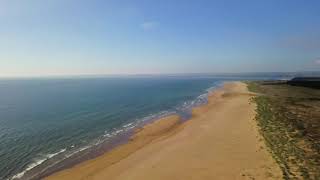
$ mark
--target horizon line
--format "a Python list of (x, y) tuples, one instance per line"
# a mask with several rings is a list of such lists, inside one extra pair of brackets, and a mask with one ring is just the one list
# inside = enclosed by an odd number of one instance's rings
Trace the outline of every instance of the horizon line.
[(111, 74), (58, 74), (38, 75), (27, 75), (7, 76), (1, 76), (0, 74), (0, 79), (15, 79), (22, 78), (20, 79), (29, 78), (59, 78), (80, 77), (107, 77), (128, 76), (175, 76), (179, 76), (200, 75), (235, 75), (262, 74), (271, 74), (278, 73), (282, 74), (299, 73), (319, 73), (320, 76), (320, 70), (318, 71), (273, 71), (275, 72), (270, 71), (266, 71), (238, 72), (219, 72), (213, 73), (215, 72), (201, 73), (151, 73), (137, 73), (127, 74), (123, 73), (115, 74), (117, 73)]

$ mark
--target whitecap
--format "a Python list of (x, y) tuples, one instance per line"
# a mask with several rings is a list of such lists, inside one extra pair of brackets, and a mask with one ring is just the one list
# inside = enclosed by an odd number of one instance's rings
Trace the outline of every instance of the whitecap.
[(55, 153), (47, 154), (45, 155), (41, 158), (36, 158), (33, 163), (29, 164), (26, 169), (10, 178), (10, 180), (18, 179), (22, 177), (23, 177), (24, 174), (34, 168), (51, 158), (61, 153), (66, 151), (66, 149), (61, 149), (61, 150)]

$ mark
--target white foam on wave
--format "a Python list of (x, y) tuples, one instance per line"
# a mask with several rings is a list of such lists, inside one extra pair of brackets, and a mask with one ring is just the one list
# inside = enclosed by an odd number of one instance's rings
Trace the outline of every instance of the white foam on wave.
[(195, 99), (183, 102), (182, 104), (177, 106), (176, 109), (178, 112), (187, 113), (195, 107), (208, 103), (208, 97), (209, 93), (210, 93), (218, 88), (224, 84), (222, 83), (216, 83), (211, 87), (207, 88), (204, 93), (195, 98)]
[[(82, 147), (76, 150), (65, 155), (66, 158), (68, 158), (72, 156), (77, 153), (81, 152), (93, 146), (89, 145), (88, 145), (83, 147)], [(73, 146), (74, 148), (74, 145)]]
[(208, 89), (205, 90), (209, 93), (211, 93), (213, 91), (214, 91), (218, 88), (222, 87), (224, 83), (224, 81), (220, 82), (215, 83), (215, 85), (212, 85), (214, 86), (208, 88)]
[(202, 94), (198, 96), (198, 97), (193, 100), (187, 101), (176, 107), (176, 110), (180, 112), (187, 112), (193, 108), (200, 105), (207, 103), (207, 101), (208, 93), (204, 93), (206, 94)]
[(33, 163), (29, 164), (26, 169), (10, 178), (10, 180), (18, 179), (22, 177), (23, 177), (24, 174), (34, 168), (51, 158), (57, 155), (66, 151), (66, 149), (61, 149), (61, 150), (55, 153), (49, 154), (47, 154), (43, 156), (40, 158), (35, 159)]
[(133, 123), (129, 123), (125, 125), (122, 127), (126, 127), (125, 128), (133, 125)]
[[(124, 133), (128, 132), (132, 129), (144, 124), (146, 122), (155, 119), (157, 119), (176, 113), (172, 111), (162, 111), (162, 112), (151, 114), (148, 115), (142, 118), (132, 120), (132, 121), (126, 124), (125, 124), (118, 128), (115, 128), (110, 131), (111, 130), (106, 130), (102, 136), (104, 139), (99, 142), (103, 142), (106, 140), (117, 136)], [(95, 143), (95, 145), (98, 145), (100, 143)]]

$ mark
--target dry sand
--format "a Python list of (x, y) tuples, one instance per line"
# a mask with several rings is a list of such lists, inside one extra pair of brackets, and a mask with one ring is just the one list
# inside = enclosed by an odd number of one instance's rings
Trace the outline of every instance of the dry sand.
[(255, 112), (255, 104), (250, 103), (250, 97), (254, 95), (249, 93), (244, 83), (236, 82), (231, 83), (226, 83), (223, 88), (216, 91), (210, 95), (208, 104), (194, 109), (192, 118), (188, 121), (181, 124), (178, 116), (172, 116), (159, 120), (147, 125), (136, 133), (127, 144), (122, 145), (103, 155), (95, 159), (84, 162), (72, 168), (64, 170), (46, 178), (49, 180), (76, 180), (80, 179), (111, 180), (181, 180), (228, 179), (281, 179), (282, 175), (281, 170), (271, 156), (258, 132), (257, 124), (254, 120)]

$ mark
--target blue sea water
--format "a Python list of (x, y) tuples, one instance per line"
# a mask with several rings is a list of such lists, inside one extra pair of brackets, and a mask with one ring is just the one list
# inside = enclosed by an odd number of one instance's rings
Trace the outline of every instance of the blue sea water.
[(65, 78), (55, 79), (51, 78), (19, 79), (0, 79), (0, 179), (24, 179), (35, 178), (34, 174), (41, 173), (67, 158), (74, 156), (91, 147), (115, 137), (132, 129), (146, 121), (170, 114), (178, 113), (187, 117), (189, 112), (192, 107), (206, 102), (206, 94), (210, 88), (214, 88), (226, 81), (240, 78), (191, 77), (114, 77), (80, 78)]

